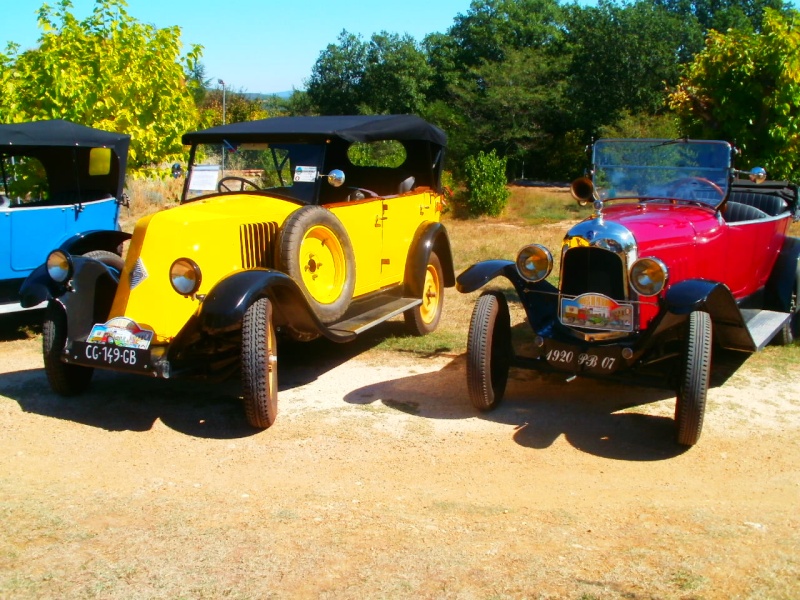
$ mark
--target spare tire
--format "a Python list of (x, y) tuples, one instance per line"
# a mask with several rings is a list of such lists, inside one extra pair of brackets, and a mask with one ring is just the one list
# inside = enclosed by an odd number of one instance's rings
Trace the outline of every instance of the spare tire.
[(334, 322), (346, 312), (352, 298), (355, 286), (355, 260), (351, 242), (341, 221), (330, 211), (320, 206), (305, 206), (292, 213), (284, 223), (280, 236), (279, 268), (290, 276), (300, 286), (317, 317), (324, 323)]

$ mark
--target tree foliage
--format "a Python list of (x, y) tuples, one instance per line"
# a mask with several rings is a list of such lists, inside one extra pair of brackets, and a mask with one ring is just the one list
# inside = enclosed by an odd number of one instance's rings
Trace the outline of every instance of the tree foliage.
[(3, 92), (0, 98), (0, 120), (8, 122), (61, 118), (101, 129), (126, 133), (132, 137), (128, 164), (134, 167), (170, 161), (182, 153), (181, 134), (197, 126), (197, 112), (193, 98), (193, 90), (187, 83), (186, 72), (200, 73), (197, 68), (202, 48), (194, 46), (181, 56), (180, 28), (176, 26), (162, 29), (136, 21), (127, 14), (125, 0), (96, 0), (93, 14), (81, 22), (73, 17), (71, 0), (61, 0), (55, 8), (43, 4), (37, 20), (42, 31), (38, 48), (19, 53), (19, 47), (12, 44), (0, 58), (0, 83)]
[(800, 24), (796, 13), (785, 14), (767, 9), (760, 34), (751, 30), (730, 30), (726, 33), (710, 32), (706, 47), (687, 68), (683, 78), (670, 97), (670, 104), (680, 117), (685, 132), (694, 137), (720, 138), (736, 143), (748, 164), (766, 166), (771, 177), (788, 178), (800, 176)]

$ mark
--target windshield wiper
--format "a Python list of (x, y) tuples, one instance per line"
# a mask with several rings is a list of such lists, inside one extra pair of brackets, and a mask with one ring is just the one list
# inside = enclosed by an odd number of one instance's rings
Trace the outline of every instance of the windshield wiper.
[(688, 143), (689, 141), (688, 135), (684, 137), (671, 140), (667, 140), (653, 146), (654, 148), (681, 143)]

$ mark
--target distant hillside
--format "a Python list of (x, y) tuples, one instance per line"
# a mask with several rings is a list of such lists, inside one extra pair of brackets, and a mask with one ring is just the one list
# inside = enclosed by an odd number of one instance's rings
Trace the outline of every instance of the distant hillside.
[(266, 93), (254, 93), (246, 92), (242, 94), (249, 99), (267, 99), (274, 96), (285, 99), (291, 97), (294, 91), (282, 91), (284, 92)]

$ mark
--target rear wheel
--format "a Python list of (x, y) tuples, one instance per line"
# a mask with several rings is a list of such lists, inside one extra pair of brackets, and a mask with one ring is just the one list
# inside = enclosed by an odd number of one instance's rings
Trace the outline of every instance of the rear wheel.
[(277, 373), (277, 352), (275, 331), (272, 322), (272, 307), (269, 299), (263, 298), (258, 300), (247, 309), (242, 324), (241, 369), (244, 407), (248, 422), (254, 427), (264, 429), (270, 427), (274, 422), (277, 415), (277, 396), (278, 392)]
[(798, 312), (800, 309), (798, 306), (798, 289), (800, 282), (796, 277), (790, 300), (789, 311), (790, 315), (789, 319), (778, 332), (773, 342), (778, 345), (791, 345), (800, 335), (800, 318)]
[(709, 314), (700, 311), (690, 313), (687, 325), (680, 381), (678, 385), (675, 418), (678, 431), (677, 440), (680, 445), (690, 446), (696, 444), (701, 434), (710, 379), (712, 351), (712, 322)]
[(421, 336), (433, 332), (437, 327), (441, 317), (443, 306), (443, 275), (440, 260), (435, 252), (431, 252), (427, 264), (422, 294), (422, 303), (404, 312), (405, 323), (408, 330), (414, 335)]
[(43, 356), (45, 372), (49, 383), (53, 391), (63, 396), (75, 396), (85, 391), (90, 384), (94, 368), (64, 363), (62, 358), (67, 339), (67, 321), (66, 314), (62, 306), (56, 302), (51, 302), (46, 309), (43, 325)]
[(487, 292), (480, 296), (474, 307), (469, 328), (467, 354), (467, 379), (469, 394), (472, 404), (481, 411), (491, 410), (502, 398), (506, 387), (512, 354), (510, 320), (507, 302), (503, 294), (498, 292)]

